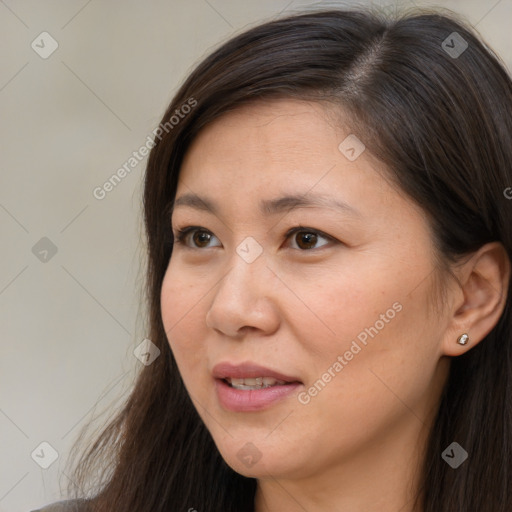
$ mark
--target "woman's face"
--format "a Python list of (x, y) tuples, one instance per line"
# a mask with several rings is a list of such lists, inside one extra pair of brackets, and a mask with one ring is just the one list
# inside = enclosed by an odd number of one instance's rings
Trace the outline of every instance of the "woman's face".
[(357, 459), (370, 462), (387, 446), (413, 446), (434, 412), (447, 371), (441, 347), (447, 326), (446, 318), (429, 316), (433, 290), (433, 246), (423, 212), (381, 176), (378, 165), (347, 129), (334, 127), (320, 105), (296, 100), (278, 100), (246, 106), (221, 117), (199, 134), (187, 153), (181, 169), (171, 224), (176, 240), (180, 229), (194, 227), (174, 248), (162, 287), (162, 315), (169, 343), (190, 396), (226, 462), (238, 472), (254, 477), (304, 478)]

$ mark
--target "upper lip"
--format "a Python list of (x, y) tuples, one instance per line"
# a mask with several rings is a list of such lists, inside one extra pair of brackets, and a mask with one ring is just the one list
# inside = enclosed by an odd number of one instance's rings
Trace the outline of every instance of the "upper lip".
[(235, 378), (249, 378), (268, 377), (287, 382), (301, 382), (297, 377), (289, 376), (254, 363), (248, 362), (237, 364), (226, 362), (222, 362), (216, 365), (215, 365), (212, 371), (214, 378), (220, 379)]

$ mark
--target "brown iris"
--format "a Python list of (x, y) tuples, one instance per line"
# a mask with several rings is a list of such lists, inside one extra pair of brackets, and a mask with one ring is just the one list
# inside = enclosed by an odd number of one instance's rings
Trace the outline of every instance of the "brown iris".
[(192, 234), (193, 242), (199, 247), (206, 247), (209, 242), (211, 238), (211, 234), (205, 231), (196, 231)]
[[(296, 234), (296, 241), (298, 246), (302, 249), (310, 249), (316, 245), (318, 237), (315, 233), (304, 232), (300, 232)], [(303, 245), (300, 244), (305, 244)]]

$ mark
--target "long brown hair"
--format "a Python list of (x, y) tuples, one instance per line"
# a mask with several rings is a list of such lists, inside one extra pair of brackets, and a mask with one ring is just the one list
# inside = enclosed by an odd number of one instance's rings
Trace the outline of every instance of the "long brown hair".
[[(147, 293), (150, 331), (147, 335), (162, 353), (150, 366), (143, 367), (125, 404), (77, 464), (73, 479), (78, 489), (90, 488), (94, 475), (104, 475), (89, 502), (91, 510), (125, 512), (240, 512), (253, 511), (256, 480), (236, 474), (223, 460), (187, 394), (167, 340), (161, 317), (160, 289), (173, 248), (170, 215), (182, 159), (192, 140), (207, 123), (244, 103), (273, 98), (298, 98), (330, 103), (336, 113), (341, 108), (352, 129), (365, 144), (369, 152), (386, 164), (391, 179), (422, 208), (429, 219), (442, 270), (489, 241), (500, 241), (512, 259), (512, 203), (503, 191), (512, 186), (512, 83), (502, 63), (471, 29), (451, 14), (417, 11), (391, 19), (365, 10), (326, 10), (299, 14), (261, 24), (229, 40), (201, 62), (181, 86), (161, 121), (167, 124), (150, 153), (145, 179), (144, 208), (148, 250)], [(453, 360), (426, 451), (418, 503), (423, 512), (510, 512), (512, 508), (512, 308), (509, 282), (507, 302), (499, 322), (481, 343)], [(454, 440), (469, 453), (469, 460), (454, 470), (440, 456)]]

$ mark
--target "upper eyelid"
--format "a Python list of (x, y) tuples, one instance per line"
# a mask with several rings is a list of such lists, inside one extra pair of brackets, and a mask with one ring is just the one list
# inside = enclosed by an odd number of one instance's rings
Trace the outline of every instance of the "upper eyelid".
[[(286, 231), (285, 235), (288, 236), (295, 232), (304, 231), (308, 231), (316, 233), (321, 235), (327, 238), (335, 238), (319, 229), (306, 226), (296, 226)], [(204, 231), (216, 236), (212, 231), (208, 229), (201, 226), (190, 225), (186, 225), (182, 227), (176, 226), (173, 230), (172, 228), (173, 234), (175, 230), (177, 236), (178, 235), (183, 232), (187, 233), (195, 231)]]

